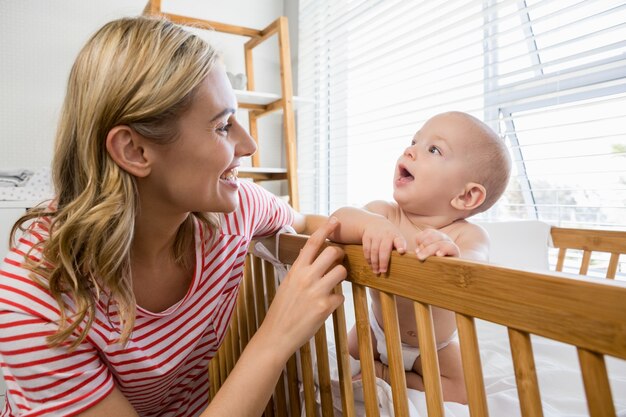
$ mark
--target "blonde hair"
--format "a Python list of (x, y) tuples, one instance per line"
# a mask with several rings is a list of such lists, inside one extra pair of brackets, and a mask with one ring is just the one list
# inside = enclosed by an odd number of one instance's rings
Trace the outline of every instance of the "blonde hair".
[[(159, 143), (177, 140), (177, 119), (192, 103), (197, 87), (213, 68), (217, 59), (217, 52), (202, 39), (166, 20), (154, 18), (137, 17), (120, 19), (107, 24), (94, 34), (80, 52), (71, 70), (57, 133), (52, 173), (57, 200), (55, 209), (35, 209), (23, 216), (14, 226), (11, 235), (14, 240), (17, 229), (24, 229), (28, 220), (47, 216), (51, 217), (50, 238), (43, 243), (43, 261), (26, 266), (42, 276), (60, 307), (60, 319), (58, 331), (47, 339), (51, 345), (69, 344), (73, 349), (84, 340), (95, 316), (95, 308), (101, 292), (106, 292), (118, 309), (120, 322), (120, 343), (126, 343), (134, 327), (136, 300), (133, 293), (130, 266), (130, 251), (138, 205), (137, 191), (134, 177), (123, 170), (110, 158), (105, 146), (106, 135), (114, 126), (127, 125), (142, 135)], [(193, 236), (193, 219), (191, 215), (179, 228), (172, 254), (178, 263), (184, 263), (183, 251)], [(216, 226), (216, 214), (193, 213), (207, 228)], [(74, 304), (72, 309), (64, 297), (69, 296)]]

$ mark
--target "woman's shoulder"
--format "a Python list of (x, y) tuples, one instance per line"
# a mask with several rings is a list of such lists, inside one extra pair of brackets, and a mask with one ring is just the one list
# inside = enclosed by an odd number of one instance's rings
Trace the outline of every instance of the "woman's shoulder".
[(43, 275), (37, 271), (39, 266), (45, 267), (48, 265), (43, 258), (43, 250), (50, 234), (51, 220), (49, 216), (43, 215), (22, 223), (14, 235), (8, 252), (0, 264), (0, 310), (6, 309), (8, 304), (19, 309), (29, 308), (36, 308), (50, 304), (53, 300), (48, 289), (44, 284), (46, 280)]

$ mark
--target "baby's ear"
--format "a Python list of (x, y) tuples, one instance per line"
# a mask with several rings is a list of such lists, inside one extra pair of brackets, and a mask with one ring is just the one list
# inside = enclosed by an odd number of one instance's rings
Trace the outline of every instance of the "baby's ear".
[(464, 211), (471, 211), (477, 208), (485, 201), (486, 195), (486, 190), (483, 185), (471, 182), (466, 184), (462, 192), (451, 201), (451, 205), (456, 209)]
[(118, 166), (127, 172), (137, 177), (144, 177), (148, 175), (150, 171), (150, 163), (145, 159), (144, 150), (139, 135), (129, 127), (124, 125), (113, 127), (109, 132), (106, 139), (106, 147), (109, 154)]

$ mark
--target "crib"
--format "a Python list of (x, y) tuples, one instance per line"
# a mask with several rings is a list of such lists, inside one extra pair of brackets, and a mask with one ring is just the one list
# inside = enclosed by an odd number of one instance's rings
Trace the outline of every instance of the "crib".
[[(352, 289), (352, 302), (359, 340), (361, 381), (355, 407), (355, 384), (352, 380), (347, 343), (347, 314), (343, 305), (332, 314), (332, 326), (322, 326), (311, 342), (306, 344), (289, 360), (263, 415), (270, 416), (336, 416), (425, 415), (439, 417), (449, 415), (443, 403), (431, 312), (431, 305), (455, 311), (468, 399), (467, 416), (486, 417), (490, 415), (480, 354), (477, 321), (494, 323), (506, 330), (514, 374), (511, 378), (516, 386), (518, 407), (505, 415), (544, 416), (531, 337), (557, 341), (576, 350), (588, 414), (593, 417), (616, 416), (626, 412), (626, 371), (612, 391), (605, 358), (621, 362), (626, 358), (626, 282), (615, 280), (620, 254), (626, 253), (626, 232), (572, 229), (552, 227), (550, 231), (553, 246), (558, 249), (556, 271), (529, 271), (450, 258), (432, 258), (420, 263), (414, 256), (393, 254), (388, 275), (380, 278), (372, 274), (358, 245), (342, 245), (346, 254), (344, 262)], [(276, 291), (277, 281), (272, 263), (253, 255), (248, 255), (238, 301), (229, 330), (218, 353), (210, 365), (210, 396), (215, 395), (265, 314), (266, 310)], [(425, 409), (418, 414), (411, 411), (402, 362), (395, 296), (413, 299), (423, 367)], [(389, 359), (391, 411), (380, 411), (380, 381), (375, 377), (370, 337), (366, 291), (368, 287), (380, 290)], [(299, 235), (280, 235), (277, 258), (286, 265), (292, 264), (307, 238)], [(610, 253), (605, 279), (586, 276), (597, 252)], [(562, 273), (568, 252), (581, 252), (579, 275)], [(329, 348), (334, 349), (334, 357), (329, 361)], [(334, 290), (340, 293), (345, 286), (339, 286)], [(493, 416), (504, 415), (500, 409)], [(331, 381), (331, 366), (335, 372)]]

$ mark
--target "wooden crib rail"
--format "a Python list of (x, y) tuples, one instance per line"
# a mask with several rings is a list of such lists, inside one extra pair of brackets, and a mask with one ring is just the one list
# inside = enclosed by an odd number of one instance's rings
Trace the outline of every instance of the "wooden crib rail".
[(605, 252), (611, 254), (606, 274), (606, 278), (615, 278), (618, 267), (620, 254), (626, 253), (626, 231), (614, 231), (552, 227), (551, 230), (551, 235), (554, 247), (559, 249), (556, 268), (557, 271), (563, 271), (566, 254), (569, 249), (583, 251), (579, 274), (584, 275), (588, 273), (591, 257), (593, 252)]
[[(486, 320), (570, 344), (594, 350), (626, 360), (626, 302), (626, 283), (604, 280), (579, 278), (566, 274), (529, 272), (457, 259), (432, 257), (424, 262), (418, 262), (412, 254), (402, 255), (393, 252), (389, 273), (385, 276), (377, 277), (366, 262), (359, 245), (339, 245), (346, 250), (345, 264), (348, 270), (348, 280), (361, 285), (457, 312), (469, 316)], [(286, 264), (291, 264), (306, 241), (306, 237), (294, 235), (281, 235), (279, 259)]]
[[(355, 289), (355, 309), (357, 324), (362, 321), (365, 287), (380, 290), (382, 298), (386, 332), (392, 330), (387, 340), (395, 416), (407, 415), (404, 373), (399, 356), (399, 340), (394, 328), (395, 312), (393, 297), (400, 296), (416, 301), (416, 308), (435, 306), (456, 312), (471, 417), (488, 417), (488, 412), (474, 318), (479, 318), (508, 327), (522, 416), (543, 416), (530, 338), (531, 333), (566, 343), (577, 347), (591, 417), (616, 416), (604, 361), (604, 354), (626, 359), (626, 283), (590, 278), (585, 279), (556, 272), (530, 272), (450, 258), (431, 258), (421, 263), (412, 255), (393, 254), (388, 275), (376, 277), (362, 256), (362, 248), (357, 245), (338, 245), (343, 247), (346, 253), (344, 264), (348, 270), (348, 279)], [(430, 315), (421, 313), (423, 323), (418, 328), (424, 368), (424, 382), (430, 381), (426, 394), (429, 415), (443, 416), (442, 405), (434, 340), (425, 335), (432, 323)], [(293, 263), (307, 237), (282, 235), (280, 239), (279, 259), (286, 264)], [(372, 386), (369, 366), (366, 362), (363, 371), (364, 392), (368, 393), (368, 385)], [(371, 406), (366, 408), (368, 415), (379, 415)], [(360, 338), (360, 348), (369, 344), (367, 338)], [(366, 356), (361, 348), (361, 363)]]
[[(534, 334), (570, 344), (577, 348), (590, 417), (616, 416), (603, 355), (626, 359), (626, 282), (568, 275), (557, 272), (530, 272), (450, 258), (431, 258), (421, 263), (411, 253), (403, 256), (393, 252), (389, 273), (378, 277), (372, 273), (359, 245), (337, 245), (344, 248), (346, 255), (344, 262), (352, 285), (355, 317), (358, 332), (365, 411), (368, 417), (379, 416), (369, 325), (366, 288), (378, 289), (381, 295), (389, 361), (389, 381), (392, 388), (394, 414), (399, 417), (408, 415), (404, 368), (402, 364), (394, 298), (398, 296), (413, 299), (422, 361), (428, 416), (444, 417), (440, 374), (430, 306), (445, 308), (456, 313), (470, 413), (471, 417), (488, 417), (489, 413), (482, 372), (475, 317), (507, 326), (520, 404), (521, 416), (543, 416), (530, 335)], [(333, 416), (337, 402), (332, 399), (325, 327), (322, 327), (310, 345), (306, 344), (290, 359), (264, 415), (270, 416)], [(273, 265), (249, 255), (229, 333), (209, 369), (211, 377), (210, 395), (214, 396), (253, 333), (258, 328), (276, 291)], [(333, 324), (342, 412), (347, 417), (356, 415), (344, 309), (342, 305), (333, 315)], [(587, 235), (552, 229), (555, 245), (609, 250), (623, 252), (620, 239), (594, 239), (587, 236), (591, 243), (573, 243), (572, 239)], [(308, 236), (280, 235), (278, 258), (287, 265), (294, 262)], [(303, 381), (301, 394), (298, 381)]]

